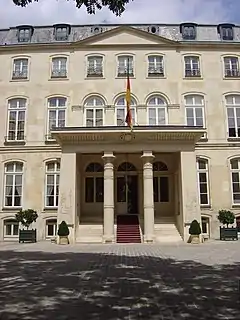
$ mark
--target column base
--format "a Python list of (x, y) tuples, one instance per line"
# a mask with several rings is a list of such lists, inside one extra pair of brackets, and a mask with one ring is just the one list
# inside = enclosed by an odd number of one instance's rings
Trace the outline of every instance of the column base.
[(102, 239), (102, 242), (106, 244), (111, 243), (115, 243), (115, 238), (113, 234), (112, 236), (108, 235), (110, 236), (104, 235)]
[(144, 243), (154, 243), (155, 241), (154, 236), (148, 235), (144, 235), (143, 237)]

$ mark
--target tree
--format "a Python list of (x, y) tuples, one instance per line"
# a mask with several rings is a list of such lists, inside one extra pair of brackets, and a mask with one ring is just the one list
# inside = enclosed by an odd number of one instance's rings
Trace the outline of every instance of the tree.
[[(135, 1), (133, 0), (74, 0), (77, 8), (82, 8), (80, 7), (85, 6), (88, 14), (95, 14), (96, 10), (100, 10), (104, 7), (106, 7), (117, 16), (120, 16), (125, 10), (125, 6), (131, 1)], [(39, 0), (13, 0), (13, 3), (18, 6), (25, 7), (31, 3), (35, 2), (39, 2)], [(70, 0), (65, 0), (68, 1)]]
[(191, 223), (189, 230), (189, 234), (192, 235), (200, 235), (201, 233), (201, 228), (199, 222), (197, 220), (193, 220)]
[(26, 209), (28, 210), (21, 210), (17, 213), (16, 213), (15, 217), (17, 221), (23, 225), (23, 227), (26, 227), (28, 229), (31, 224), (37, 220), (38, 216), (37, 212), (35, 210), (31, 209)]
[(228, 210), (219, 210), (219, 214), (217, 218), (218, 218), (219, 222), (223, 224), (223, 225), (227, 225), (227, 229), (229, 224), (233, 224), (235, 219), (235, 217), (234, 213)]

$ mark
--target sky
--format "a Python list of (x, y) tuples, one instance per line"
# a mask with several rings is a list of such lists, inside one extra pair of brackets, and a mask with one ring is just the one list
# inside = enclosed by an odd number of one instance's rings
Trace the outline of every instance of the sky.
[(126, 6), (126, 10), (120, 18), (113, 15), (109, 10), (105, 9), (98, 12), (94, 15), (90, 15), (86, 13), (85, 7), (78, 9), (75, 7), (74, 0), (40, 0), (29, 5), (25, 8), (15, 6), (12, 0), (1, 0), (0, 15), (0, 28), (6, 28), (23, 24), (38, 25), (51, 25), (57, 23), (82, 24), (119, 23), (177, 23), (186, 21), (199, 23), (214, 24), (225, 22), (230, 22), (240, 24), (240, 0), (135, 0), (131, 2)]

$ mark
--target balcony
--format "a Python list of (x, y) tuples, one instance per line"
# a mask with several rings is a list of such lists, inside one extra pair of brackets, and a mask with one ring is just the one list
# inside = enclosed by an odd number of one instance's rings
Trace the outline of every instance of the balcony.
[(129, 74), (129, 77), (134, 77), (134, 75), (133, 68), (130, 68), (128, 72), (127, 68), (118, 68), (117, 77), (127, 77)]
[(7, 136), (4, 137), (4, 145), (25, 145), (26, 141), (26, 138), (23, 133), (19, 133), (17, 134), (11, 134)]
[(52, 78), (67, 78), (67, 70), (65, 69), (61, 69), (63, 70), (52, 70), (51, 77)]
[(103, 77), (103, 70), (102, 66), (97, 66), (99, 67), (88, 67), (87, 72), (87, 77), (91, 78), (92, 77)]
[(230, 70), (231, 69), (225, 69), (225, 77), (228, 78), (238, 78), (240, 77), (240, 73), (238, 69), (234, 69)]
[(185, 72), (185, 77), (201, 77), (201, 74), (200, 69), (186, 69)]
[(27, 71), (13, 71), (12, 78), (13, 80), (22, 79), (26, 79), (28, 78), (28, 74)]
[(154, 67), (149, 67), (148, 70), (148, 77), (164, 77), (164, 72), (163, 67), (153, 68)]

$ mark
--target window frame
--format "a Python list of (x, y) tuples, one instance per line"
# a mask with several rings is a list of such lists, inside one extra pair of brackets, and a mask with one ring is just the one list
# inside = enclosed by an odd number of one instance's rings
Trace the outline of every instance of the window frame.
[[(197, 174), (198, 190), (198, 194), (200, 207), (209, 207), (211, 206), (210, 189), (209, 169), (209, 160), (205, 158), (201, 157), (197, 157), (196, 165), (197, 167)], [(200, 174), (202, 174), (203, 172), (206, 176), (206, 179), (207, 193), (201, 193), (200, 186), (201, 182), (200, 181)], [(207, 196), (207, 203), (201, 203), (201, 194), (206, 194)], [(199, 162), (202, 161), (204, 162), (206, 166), (205, 169), (200, 169), (199, 166)]]
[[(18, 239), (19, 235), (20, 225), (16, 220), (15, 218), (6, 218), (5, 220), (4, 218), (3, 225), (3, 237), (4, 241), (6, 239)], [(6, 231), (7, 231), (6, 225), (7, 227), (7, 225), (11, 225), (11, 233), (9, 236)], [(16, 226), (17, 224), (18, 228), (18, 233), (16, 234), (14, 234), (14, 225)]]
[[(236, 108), (240, 109), (240, 103), (238, 104), (235, 103), (233, 104), (232, 105), (227, 103), (227, 97), (231, 97), (232, 96), (235, 101), (235, 97), (239, 97), (240, 100), (240, 93), (231, 93), (233, 94), (228, 94), (224, 96), (224, 104), (226, 116), (227, 134), (227, 139), (240, 139), (240, 124), (238, 130), (237, 123)], [(228, 113), (228, 109), (232, 108), (234, 113), (234, 123), (235, 127), (234, 127), (236, 135), (237, 136), (230, 136), (229, 133), (229, 128), (230, 130), (229, 123)], [(240, 113), (240, 110), (239, 111)], [(239, 134), (238, 132), (239, 131)]]
[[(44, 208), (49, 209), (57, 209), (59, 204), (59, 189), (60, 171), (61, 167), (60, 166), (60, 161), (56, 160), (52, 160), (45, 163), (45, 179), (44, 198)], [(48, 204), (47, 198), (51, 196), (47, 194), (48, 186), (49, 186), (48, 181), (48, 176), (51, 176), (49, 175), (53, 176), (53, 180), (54, 180), (53, 184), (53, 188), (54, 192), (53, 197), (54, 204), (52, 205), (48, 205), (47, 202)], [(54, 171), (48, 170), (48, 166), (50, 165), (53, 164), (54, 166)], [(58, 180), (58, 184), (57, 182)]]
[[(194, 126), (196, 126), (196, 111), (195, 109), (198, 108), (202, 108), (202, 116), (203, 124), (202, 128), (204, 128), (206, 127), (205, 110), (205, 99), (204, 95), (196, 93), (187, 93), (189, 94), (185, 94), (183, 98), (184, 98), (185, 117), (185, 125), (187, 126), (191, 126), (187, 124), (187, 109), (193, 108), (191, 109), (195, 110), (193, 111), (194, 117)], [(197, 96), (202, 98), (203, 103), (202, 105), (198, 104), (196, 104), (188, 105), (186, 102), (186, 97), (197, 97)], [(197, 126), (197, 127), (201, 127), (199, 126)]]
[[(59, 55), (57, 56), (52, 56), (51, 59), (50, 77), (51, 80), (62, 79), (67, 79), (68, 77), (68, 63), (69, 57), (64, 55)], [(57, 61), (58, 59), (58, 68), (55, 75), (54, 68), (54, 61)], [(62, 69), (62, 64), (61, 60), (64, 60), (65, 62), (65, 68)]]
[[(26, 138), (26, 122), (27, 102), (27, 98), (23, 97), (15, 97), (13, 98), (9, 98), (7, 101), (7, 123), (6, 142), (9, 143), (21, 143), (25, 142)], [(17, 139), (18, 135), (19, 118), (19, 114), (20, 112), (24, 112), (24, 127), (23, 132), (22, 139)], [(14, 133), (15, 137), (14, 139), (10, 139), (9, 130), (10, 132), (10, 116), (11, 112), (14, 112), (15, 114), (15, 120), (16, 120)], [(16, 100), (17, 102), (17, 106), (13, 108), (10, 107), (11, 101), (13, 101)], [(20, 103), (19, 102), (20, 100), (25, 101), (25, 105), (24, 107), (20, 107)]]
[[(102, 128), (105, 124), (105, 109), (106, 105), (105, 101), (101, 96), (95, 95), (91, 95), (84, 99), (84, 123), (86, 128), (91, 128), (91, 126), (87, 126), (87, 120), (91, 118), (88, 118), (87, 116), (87, 112), (88, 110), (92, 110), (93, 111), (93, 115), (92, 122), (93, 120), (93, 125), (92, 127)], [(98, 126), (96, 126), (96, 110), (102, 110), (102, 125)], [(93, 105), (87, 105), (88, 99), (90, 102), (90, 99), (93, 99), (94, 102)], [(97, 99), (102, 102), (101, 106), (96, 103)]]
[[(126, 102), (125, 95), (122, 94), (116, 98), (115, 101), (114, 105), (115, 109), (115, 125), (119, 127), (124, 126), (128, 126), (128, 125), (125, 120), (126, 119), (127, 111), (127, 106)], [(133, 127), (135, 125), (137, 125), (137, 101), (133, 95), (131, 95), (131, 102), (135, 101), (134, 102), (134, 104), (131, 104), (130, 107), (131, 111), (134, 111), (134, 116), (132, 116)], [(124, 110), (124, 116), (123, 123), (120, 125), (118, 125), (118, 120), (121, 120), (119, 119), (118, 118), (118, 109)], [(124, 99), (124, 105), (120, 104), (117, 104), (117, 103), (120, 99)]]
[[(229, 160), (229, 165), (231, 188), (231, 196), (232, 206), (240, 206), (240, 199), (239, 202), (234, 202), (234, 198), (233, 177), (233, 173), (237, 173), (238, 175), (238, 181), (239, 179), (238, 186), (240, 190), (240, 159), (239, 157), (234, 157)], [(238, 163), (238, 169), (232, 169), (232, 161), (237, 161)], [(240, 191), (239, 192), (235, 192), (236, 194), (240, 194)]]
[[(93, 54), (95, 55), (90, 55), (86, 56), (86, 78), (90, 79), (95, 78), (103, 78), (104, 76), (104, 56), (100, 54)], [(96, 66), (94, 66), (94, 68), (99, 69), (99, 73), (97, 72), (89, 73), (90, 65), (90, 61), (88, 61), (92, 59), (93, 59)], [(101, 67), (99, 63), (99, 66), (97, 66), (97, 59), (101, 59)], [(99, 67), (100, 66), (100, 69)]]
[[(197, 34), (197, 26), (194, 24), (190, 24), (191, 23), (187, 24), (181, 24), (180, 27), (180, 31), (182, 35), (182, 39), (185, 40), (196, 40)], [(189, 31), (190, 27), (193, 31), (192, 33), (190, 32), (186, 32), (186, 29), (188, 29)]]
[[(54, 27), (54, 33), (53, 31), (54, 36), (54, 40), (58, 42), (64, 42), (68, 40), (71, 30), (71, 26), (68, 24), (55, 24)], [(61, 28), (61, 30), (65, 29), (65, 31), (66, 31), (64, 36), (62, 37), (58, 37), (58, 33)]]
[[(184, 69), (184, 78), (186, 79), (190, 78), (191, 80), (192, 78), (197, 79), (202, 78), (201, 61), (200, 56), (195, 54), (186, 54), (183, 56), (183, 60), (184, 64), (183, 63)], [(186, 68), (186, 59), (190, 59), (190, 64), (191, 68), (189, 69)], [(194, 65), (193, 60), (194, 59), (196, 59), (198, 62), (198, 68), (193, 68)], [(189, 75), (188, 73), (187, 71), (189, 71)]]
[[(235, 55), (224, 55), (222, 61), (223, 59), (223, 77), (226, 79), (239, 78), (240, 76), (240, 70), (239, 61), (239, 57)], [(232, 62), (229, 63), (230, 67), (227, 71), (226, 66), (226, 59), (231, 59), (229, 60), (230, 62), (232, 58), (233, 59), (237, 59), (237, 68), (234, 70), (232, 67)]]
[[(148, 54), (147, 57), (147, 77), (150, 78), (165, 78), (165, 70), (164, 55), (162, 54)], [(160, 66), (159, 71), (161, 72), (152, 72), (154, 73), (149, 72), (150, 68), (150, 65), (149, 58), (154, 58), (154, 68), (158, 69), (157, 68), (158, 61), (157, 63), (156, 59), (159, 58), (160, 58), (160, 62), (159, 64)]]
[[(33, 33), (33, 27), (31, 26), (21, 26), (19, 27), (18, 28), (17, 34), (18, 40), (18, 42), (21, 43), (29, 43), (31, 40)], [(24, 34), (24, 35), (22, 38), (21, 33), (22, 31)], [(26, 32), (28, 32), (28, 36), (26, 36)]]
[[(171, 199), (171, 193), (170, 178), (170, 174), (169, 169), (165, 162), (159, 161), (154, 161), (152, 165), (153, 167), (153, 200), (155, 204), (171, 204), (172, 200)], [(162, 177), (167, 178), (168, 188), (167, 197), (168, 195), (168, 201), (161, 201), (161, 178), (164, 178)], [(157, 193), (157, 201), (155, 201), (154, 183), (157, 179), (157, 184), (158, 188)], [(156, 171), (154, 167), (157, 165), (158, 169)]]
[[(125, 78), (127, 77), (127, 64), (124, 62), (124, 66), (126, 64), (125, 68), (126, 70), (126, 72), (122, 73), (119, 73), (119, 68), (120, 70), (119, 63), (119, 59), (124, 58), (125, 58), (125, 61), (129, 58), (132, 62), (130, 62), (129, 67), (129, 76), (130, 78), (134, 78), (135, 76), (135, 63), (134, 58), (136, 57), (132, 54), (131, 54), (125, 53), (127, 54), (121, 54), (117, 55), (117, 62), (116, 78)], [(132, 67), (131, 65), (132, 63)]]
[[(58, 123), (59, 119), (59, 115), (58, 115), (60, 111), (64, 111), (64, 126), (62, 127), (66, 127), (67, 113), (68, 98), (64, 96), (52, 96), (47, 98), (47, 127), (46, 125), (47, 132), (45, 136), (46, 138), (46, 140), (55, 140), (52, 136), (50, 131), (50, 111), (54, 110), (56, 115), (55, 120), (55, 124)], [(52, 99), (56, 99), (57, 102), (58, 100), (58, 103), (56, 103), (56, 106), (50, 106), (50, 100)], [(65, 99), (65, 106), (59, 106), (59, 98), (60, 99)], [(53, 126), (57, 128), (61, 126)]]
[[(12, 60), (12, 70), (11, 79), (12, 81), (27, 80), (29, 79), (29, 74), (30, 58), (25, 56), (17, 56), (19, 57), (14, 57)], [(26, 74), (23, 74), (23, 71), (20, 71), (19, 74), (20, 75), (15, 75), (16, 63), (18, 61), (22, 62), (21, 64), (20, 62), (20, 70), (22, 70), (23, 69), (23, 61), (27, 61), (27, 70)], [(22, 76), (21, 74), (22, 72)]]
[[(220, 35), (220, 39), (224, 41), (233, 41), (234, 39), (234, 25), (232, 24), (220, 24), (219, 26), (218, 24), (217, 30), (218, 28), (218, 32)], [(227, 29), (229, 34), (230, 31), (230, 35), (228, 34), (227, 36)]]
[[(57, 218), (49, 218), (47, 219), (46, 220), (45, 227), (46, 237), (45, 235), (46, 239), (48, 239), (55, 238), (57, 235), (58, 227), (57, 222)], [(54, 233), (53, 231), (54, 234), (53, 235), (49, 235), (48, 232), (48, 227), (49, 225), (53, 225), (53, 229)], [(56, 223), (55, 223), (52, 221), (56, 221)]]
[[(147, 104), (146, 102), (147, 108), (147, 124), (150, 126), (164, 126), (169, 124), (168, 121), (169, 120), (168, 113), (168, 106), (167, 102), (165, 98), (158, 94), (154, 95), (151, 95), (147, 100)], [(159, 119), (160, 118), (156, 117), (156, 124), (150, 124), (149, 117), (149, 109), (151, 108), (156, 110), (156, 115), (158, 115), (158, 110), (161, 109), (165, 109), (165, 124), (159, 124)], [(149, 101), (154, 98), (156, 99), (158, 98), (165, 102), (163, 103), (165, 104), (157, 105), (149, 105)]]
[[(84, 204), (86, 205), (99, 204), (103, 204), (104, 200), (104, 169), (103, 164), (102, 166), (100, 162), (90, 162), (86, 167), (84, 173), (84, 196), (83, 194), (84, 200)], [(89, 178), (93, 180), (93, 189), (94, 187), (93, 194), (93, 201), (86, 201), (87, 199), (87, 182), (86, 182)], [(102, 201), (97, 201), (97, 197), (98, 193), (96, 192), (97, 190), (97, 180), (100, 178), (102, 181), (103, 188), (102, 193)], [(98, 168), (100, 168), (100, 171), (94, 168), (92, 171), (88, 171), (88, 169), (90, 166), (91, 165), (97, 165)]]

